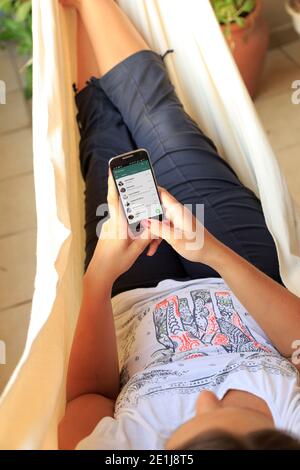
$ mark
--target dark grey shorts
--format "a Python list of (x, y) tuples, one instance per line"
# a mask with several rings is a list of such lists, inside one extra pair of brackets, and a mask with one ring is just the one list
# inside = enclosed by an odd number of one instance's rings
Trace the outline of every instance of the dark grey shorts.
[[(274, 279), (280, 282), (278, 260), (275, 245), (266, 225), (260, 202), (250, 190), (243, 186), (232, 169), (221, 159), (213, 143), (187, 114), (175, 93), (166, 71), (162, 58), (152, 51), (141, 51), (131, 56), (115, 67), (100, 79), (93, 77), (85, 88), (76, 95), (79, 128), (81, 133), (80, 154), (81, 169), (86, 185), (85, 199), (86, 217), (86, 267), (90, 261), (97, 242), (96, 227), (102, 219), (96, 215), (97, 206), (106, 202), (107, 192), (108, 160), (112, 157), (139, 148), (146, 148), (149, 153), (159, 185), (166, 188), (179, 202), (187, 204), (205, 204), (205, 226), (220, 240)], [(114, 294), (137, 287), (153, 286), (163, 279), (190, 279), (218, 276), (216, 272), (204, 265), (189, 262), (182, 258), (163, 242), (155, 256), (149, 258), (145, 254), (141, 255), (132, 268), (117, 280), (114, 287)]]

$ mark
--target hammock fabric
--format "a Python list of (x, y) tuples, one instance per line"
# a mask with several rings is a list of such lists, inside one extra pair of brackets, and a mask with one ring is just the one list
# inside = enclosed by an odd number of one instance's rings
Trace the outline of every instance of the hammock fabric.
[[(80, 175), (78, 157), (78, 142), (72, 84), (75, 80), (75, 15), (70, 11), (65, 11), (56, 0), (33, 0), (34, 74), (33, 124), (34, 142), (34, 166), (38, 225), (37, 270), (31, 318), (26, 345), (23, 355), (1, 398), (0, 407), (0, 449), (57, 449), (57, 425), (64, 411), (65, 401), (65, 380), (68, 355), (80, 304), (84, 241), (83, 236), (83, 186)], [(291, 200), (271, 148), (212, 11), (209, 0), (120, 0), (121, 7), (126, 11), (154, 49), (162, 54), (168, 49), (175, 50), (165, 58), (171, 78), (186, 109), (215, 142), (224, 158), (229, 162), (244, 183), (260, 197), (268, 226), (275, 240), (278, 252), (282, 277), (287, 287), (300, 296), (300, 218)]]

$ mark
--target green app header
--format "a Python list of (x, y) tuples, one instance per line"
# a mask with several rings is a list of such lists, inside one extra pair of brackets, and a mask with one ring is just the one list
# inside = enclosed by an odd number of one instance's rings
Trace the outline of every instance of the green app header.
[(124, 167), (116, 168), (113, 171), (115, 178), (118, 179), (135, 174), (140, 172), (145, 171), (150, 169), (150, 165), (148, 161), (149, 160), (143, 160), (141, 161), (132, 163)]

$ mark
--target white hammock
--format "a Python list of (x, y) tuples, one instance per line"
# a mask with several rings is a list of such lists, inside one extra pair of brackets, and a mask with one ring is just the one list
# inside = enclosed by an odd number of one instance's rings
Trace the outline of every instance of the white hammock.
[[(74, 14), (61, 9), (57, 0), (33, 0), (34, 72), (33, 128), (34, 134), (34, 165), (38, 224), (37, 271), (31, 319), (25, 351), (1, 399), (0, 406), (0, 449), (34, 449), (57, 448), (57, 424), (64, 410), (65, 391), (65, 377), (68, 355), (80, 303), (84, 240), (83, 233), (83, 190), (79, 169), (74, 102), (71, 85), (75, 78), (75, 57)], [(239, 175), (240, 179), (260, 196), (268, 226), (275, 240), (279, 256), (281, 275), (287, 287), (300, 296), (300, 243), (299, 216), (294, 208), (271, 148), (213, 14), (209, 0), (120, 0), (120, 4), (137, 25), (154, 49), (161, 53), (172, 47), (176, 52), (167, 56), (166, 62), (171, 78), (186, 109), (212, 138), (222, 154)]]

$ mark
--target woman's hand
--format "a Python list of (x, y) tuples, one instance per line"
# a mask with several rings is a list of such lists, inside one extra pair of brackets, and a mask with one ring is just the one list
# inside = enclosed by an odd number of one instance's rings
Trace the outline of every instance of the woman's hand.
[(111, 173), (108, 182), (108, 204), (110, 217), (102, 226), (100, 237), (92, 259), (86, 273), (86, 277), (96, 279), (100, 276), (106, 280), (110, 286), (115, 280), (132, 266), (138, 257), (146, 248), (150, 244), (148, 252), (148, 256), (152, 256), (156, 251), (161, 240), (157, 239), (151, 241), (151, 232), (146, 228), (137, 238), (129, 233), (129, 229)]
[(188, 260), (194, 262), (200, 262), (212, 266), (221, 252), (223, 245), (205, 229), (202, 223), (191, 213), (189, 209), (180, 203), (170, 194), (164, 188), (159, 188), (161, 198), (165, 213), (166, 218), (162, 223), (155, 219), (148, 219), (142, 222), (143, 226), (151, 231), (152, 236), (159, 237), (165, 240), (173, 247), (176, 252)]

